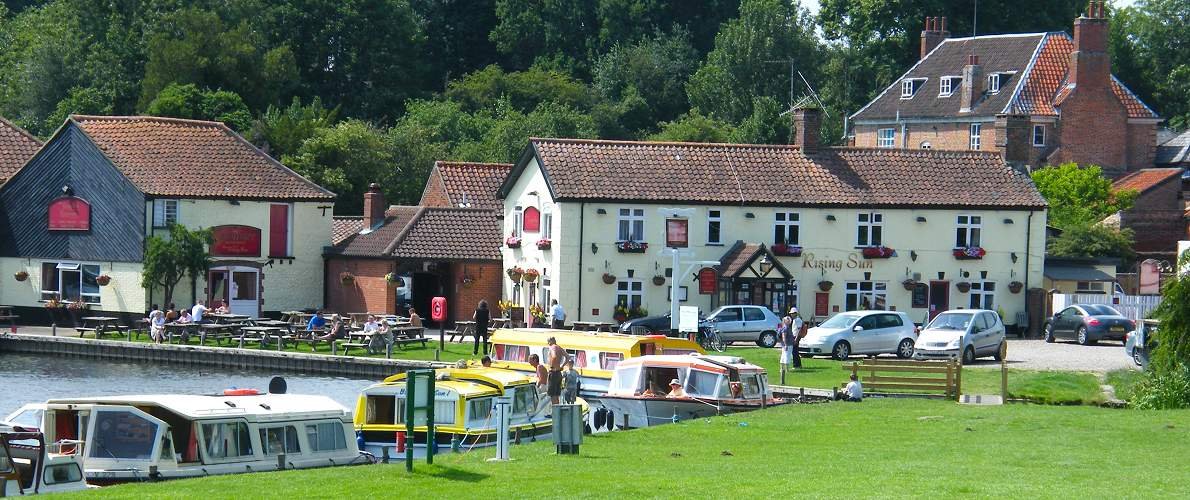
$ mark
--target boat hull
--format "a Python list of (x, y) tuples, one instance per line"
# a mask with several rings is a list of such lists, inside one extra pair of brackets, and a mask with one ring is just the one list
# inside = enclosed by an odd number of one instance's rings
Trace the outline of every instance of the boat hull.
[(344, 454), (340, 456), (306, 460), (285, 460), (283, 466), (279, 466), (278, 460), (256, 460), (237, 463), (184, 465), (177, 468), (157, 468), (155, 476), (147, 467), (133, 466), (122, 468), (88, 469), (83, 470), (86, 483), (94, 485), (107, 485), (131, 482), (152, 481), (201, 477), (205, 476), (283, 470), (292, 470), (373, 463), (371, 459), (362, 454), (352, 456)]
[[(687, 420), (756, 410), (761, 408), (759, 403), (724, 402), (704, 401), (689, 399), (676, 399), (616, 396), (604, 395), (597, 400), (600, 406), (614, 413), (615, 425), (621, 428), (636, 428), (660, 425)], [(784, 404), (785, 400), (771, 400), (768, 405)]]
[[(496, 429), (490, 428), (460, 432), (440, 430), (435, 431), (436, 453), (450, 452), (456, 441), (461, 452), (469, 451), (473, 449), (494, 446), (497, 441), (498, 434)], [(376, 456), (399, 460), (404, 459), (404, 452), (398, 451), (394, 432), (366, 431), (362, 432), (364, 437), (364, 450)], [(519, 427), (510, 431), (510, 442), (517, 444), (552, 439), (552, 422), (545, 422), (534, 426)], [(415, 458), (424, 457), (426, 448), (426, 433), (415, 431), (412, 443)]]

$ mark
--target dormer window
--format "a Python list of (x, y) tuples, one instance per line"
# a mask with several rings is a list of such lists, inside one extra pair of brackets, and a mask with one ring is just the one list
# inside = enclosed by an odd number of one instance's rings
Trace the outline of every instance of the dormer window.
[(902, 81), (901, 98), (904, 99), (908, 99), (912, 98), (918, 89), (926, 82), (926, 78), (917, 78), (913, 79), (906, 79)]
[(988, 76), (988, 93), (997, 93), (1000, 91), (1001, 83), (1001, 76), (999, 73), (995, 73)]
[(958, 87), (961, 81), (961, 77), (948, 76), (950, 77), (942, 77), (940, 80), (940, 84), (939, 97), (949, 97), (953, 94), (956, 87)]

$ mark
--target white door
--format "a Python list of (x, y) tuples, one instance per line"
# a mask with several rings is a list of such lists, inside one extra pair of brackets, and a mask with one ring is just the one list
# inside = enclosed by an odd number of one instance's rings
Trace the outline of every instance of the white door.
[(232, 268), (229, 293), (229, 309), (232, 314), (241, 314), (255, 318), (259, 316), (259, 272), (252, 268)]

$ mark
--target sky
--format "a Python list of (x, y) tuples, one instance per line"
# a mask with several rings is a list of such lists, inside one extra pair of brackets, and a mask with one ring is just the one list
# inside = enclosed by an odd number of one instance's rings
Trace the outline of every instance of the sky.
[[(801, 4), (811, 11), (813, 13), (817, 13), (819, 7), (818, 0), (799, 0)], [(1118, 6), (1130, 6), (1135, 4), (1137, 0), (1112, 0), (1112, 4)]]

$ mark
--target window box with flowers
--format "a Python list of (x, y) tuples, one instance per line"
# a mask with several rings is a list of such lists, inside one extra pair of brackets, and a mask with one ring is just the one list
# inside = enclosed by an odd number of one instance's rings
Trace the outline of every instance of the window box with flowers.
[(645, 253), (648, 247), (648, 243), (635, 241), (622, 241), (615, 244), (619, 253)]
[(878, 246), (876, 247), (866, 247), (861, 250), (863, 258), (868, 259), (885, 259), (893, 257), (896, 255), (895, 249), (883, 246)]
[(981, 259), (986, 255), (986, 251), (982, 247), (974, 246), (966, 247), (955, 248), (953, 251), (953, 256), (958, 260), (976, 260)]
[(770, 247), (774, 255), (780, 256), (797, 257), (802, 255), (803, 247), (796, 245), (790, 245), (782, 243), (778, 244), (775, 244)]
[(523, 276), (524, 281), (531, 283), (535, 282), (539, 276), (540, 272), (534, 268), (530, 268), (524, 271)]
[(524, 275), (525, 271), (520, 266), (516, 266), (507, 269), (506, 273), (512, 282), (519, 283)]
[(539, 250), (547, 250), (551, 249), (552, 243), (550, 239), (546, 238), (542, 238), (537, 241), (536, 245)]
[(630, 319), (641, 318), (648, 315), (647, 309), (638, 306), (629, 308), (622, 305), (616, 305), (614, 309), (613, 317), (617, 322), (622, 323)]
[(511, 235), (506, 238), (505, 243), (508, 248), (516, 249), (521, 247), (522, 240), (520, 236), (515, 235)]

